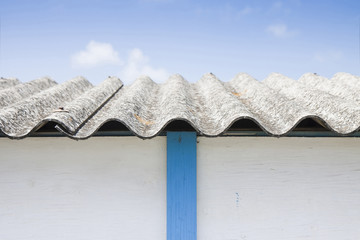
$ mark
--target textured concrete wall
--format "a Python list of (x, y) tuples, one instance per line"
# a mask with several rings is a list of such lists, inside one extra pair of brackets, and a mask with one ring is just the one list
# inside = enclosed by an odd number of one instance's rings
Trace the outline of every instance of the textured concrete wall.
[(136, 137), (95, 137), (85, 141), (76, 141), (65, 138), (29, 138), (19, 141), (0, 138), (0, 239), (9, 240), (29, 239), (33, 240), (86, 239), (143, 239), (164, 240), (166, 236), (166, 137), (160, 137), (150, 140), (142, 140)]
[(352, 138), (278, 138), (225, 137), (223, 138), (198, 138), (198, 240), (223, 240), (227, 239), (252, 240), (271, 240), (306, 239), (321, 240), (360, 239), (360, 139)]

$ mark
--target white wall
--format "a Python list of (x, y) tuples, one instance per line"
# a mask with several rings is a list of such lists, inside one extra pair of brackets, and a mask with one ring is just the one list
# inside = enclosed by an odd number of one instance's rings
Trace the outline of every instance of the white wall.
[(29, 138), (18, 141), (0, 137), (0, 240), (20, 240), (25, 239), (42, 240), (115, 239), (146, 239), (161, 240), (166, 238), (166, 137), (157, 137), (151, 140), (142, 140), (136, 137), (94, 137), (85, 141), (76, 141), (65, 138)]
[[(84, 141), (76, 141), (65, 138), (28, 138), (20, 141), (0, 138), (0, 240), (97, 239), (149, 239), (164, 240), (166, 236), (166, 137), (159, 137), (149, 140), (141, 140), (135, 137), (94, 137)], [(198, 137), (198, 240), (273, 240), (303, 239), (330, 240), (360, 240), (360, 138), (268, 138), (236, 137), (208, 138)]]
[(287, 240), (291, 239), (342, 240), (353, 240), (360, 239), (360, 138), (262, 138), (242, 137), (206, 138), (200, 137), (198, 147), (198, 240)]

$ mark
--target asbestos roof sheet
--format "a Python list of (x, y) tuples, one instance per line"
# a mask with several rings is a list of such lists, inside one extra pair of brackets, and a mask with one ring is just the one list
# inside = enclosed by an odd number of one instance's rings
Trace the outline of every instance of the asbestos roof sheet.
[(221, 82), (214, 74), (205, 74), (197, 83), (190, 83), (179, 75), (173, 75), (165, 83), (157, 84), (148, 77), (140, 77), (133, 84), (124, 86), (120, 79), (111, 76), (96, 87), (84, 78), (78, 77), (61, 84), (57, 83), (49, 78), (42, 78), (30, 82), (22, 83), (15, 79), (0, 79), (0, 132), (11, 138), (24, 138), (48, 122), (57, 123), (57, 129), (72, 138), (77, 139), (84, 139), (90, 137), (105, 123), (111, 121), (117, 121), (123, 124), (136, 135), (142, 138), (150, 138), (158, 135), (165, 126), (174, 120), (183, 120), (190, 124), (200, 135), (211, 136), (217, 136), (222, 134), (236, 121), (242, 119), (249, 119), (255, 122), (266, 132), (271, 135), (278, 136), (285, 135), (304, 119), (310, 118), (320, 120), (327, 128), (340, 134), (349, 134), (359, 130), (360, 124), (360, 77), (345, 73), (339, 73), (330, 79), (314, 74), (305, 74), (298, 80), (291, 79), (283, 75), (274, 73), (261, 82), (246, 74), (239, 74), (229, 82)]

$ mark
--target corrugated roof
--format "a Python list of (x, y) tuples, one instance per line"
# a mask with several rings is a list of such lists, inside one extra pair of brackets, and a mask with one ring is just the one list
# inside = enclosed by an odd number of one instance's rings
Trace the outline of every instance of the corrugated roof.
[(21, 83), (15, 79), (0, 79), (0, 131), (10, 138), (21, 138), (27, 136), (48, 122), (57, 122), (57, 129), (74, 139), (82, 139), (90, 137), (105, 123), (111, 121), (117, 121), (123, 124), (136, 135), (143, 138), (150, 138), (155, 136), (169, 123), (176, 120), (182, 120), (188, 122), (199, 134), (209, 136), (217, 136), (222, 134), (235, 122), (240, 119), (250, 119), (255, 122), (265, 131), (271, 135), (279, 136), (287, 134), (304, 119), (311, 118), (320, 120), (327, 128), (341, 134), (349, 134), (360, 129), (360, 77), (345, 73), (338, 73), (331, 80), (314, 74), (305, 74), (297, 81), (280, 74), (274, 73), (261, 82), (246, 74), (239, 74), (232, 80), (228, 82), (221, 82), (212, 73), (204, 75), (197, 83), (190, 83), (179, 75), (172, 76), (164, 84), (157, 84), (148, 77), (140, 77), (131, 85), (123, 86), (121, 80), (115, 77), (110, 77), (97, 86), (93, 86), (90, 82), (80, 76), (62, 84), (58, 84), (52, 80), (47, 78), (38, 79), (27, 83)]

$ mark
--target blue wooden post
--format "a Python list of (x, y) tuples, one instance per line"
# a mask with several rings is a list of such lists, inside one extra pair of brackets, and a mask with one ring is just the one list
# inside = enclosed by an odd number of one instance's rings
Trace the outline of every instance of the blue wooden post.
[(196, 203), (197, 199), (196, 194), (196, 132), (168, 132), (167, 135), (167, 240), (196, 240), (197, 234), (197, 212)]

